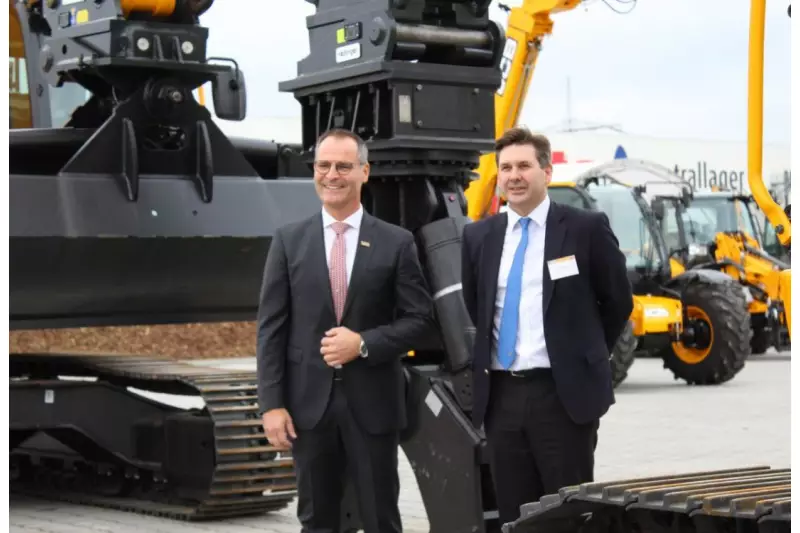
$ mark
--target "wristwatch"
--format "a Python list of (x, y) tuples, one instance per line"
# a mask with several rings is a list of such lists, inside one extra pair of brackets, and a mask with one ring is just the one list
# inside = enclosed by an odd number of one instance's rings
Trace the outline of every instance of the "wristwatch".
[(360, 357), (365, 358), (369, 357), (368, 356), (368, 351), (365, 343), (363, 339), (362, 338), (360, 345), (359, 351)]

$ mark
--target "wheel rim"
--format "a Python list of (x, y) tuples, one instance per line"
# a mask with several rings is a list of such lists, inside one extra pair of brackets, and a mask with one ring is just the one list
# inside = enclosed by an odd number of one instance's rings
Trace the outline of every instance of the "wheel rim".
[(701, 308), (693, 306), (687, 306), (686, 311), (687, 316), (690, 321), (699, 322), (707, 329), (709, 337), (708, 345), (704, 348), (689, 347), (680, 342), (673, 342), (672, 345), (673, 350), (678, 359), (687, 364), (697, 364), (705, 360), (710, 352), (714, 342), (714, 333), (710, 318)]

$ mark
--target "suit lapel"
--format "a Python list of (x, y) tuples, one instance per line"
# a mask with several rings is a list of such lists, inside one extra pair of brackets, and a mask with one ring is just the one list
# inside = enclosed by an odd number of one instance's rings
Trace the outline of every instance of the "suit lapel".
[(559, 258), (566, 235), (566, 226), (563, 221), (563, 213), (557, 203), (551, 201), (546, 222), (545, 245), (544, 249), (543, 276), (543, 314), (546, 314), (553, 292), (553, 282), (550, 277), (549, 270), (547, 262), (553, 259)]
[(356, 249), (353, 267), (347, 292), (342, 318), (343, 322), (357, 295), (360, 285), (359, 280), (362, 280), (367, 273), (371, 255), (375, 247), (379, 245), (375, 236), (375, 227), (374, 218), (364, 211), (360, 229), (356, 245)]
[(325, 245), (323, 222), (321, 212), (310, 219), (311, 226), (309, 248), (307, 257), (308, 263), (314, 271), (311, 279), (319, 279), (322, 286), (321, 291), (325, 307), (325, 311), (335, 316), (328, 264), (327, 263)]
[(508, 222), (507, 214), (503, 213), (495, 216), (493, 223), (483, 244), (484, 250), (480, 257), (485, 258), (486, 271), (483, 281), (488, 289), (487, 296), (485, 303), (485, 316), (490, 317), (494, 316), (494, 310), (497, 291), (497, 281), (503, 249), (506, 229)]

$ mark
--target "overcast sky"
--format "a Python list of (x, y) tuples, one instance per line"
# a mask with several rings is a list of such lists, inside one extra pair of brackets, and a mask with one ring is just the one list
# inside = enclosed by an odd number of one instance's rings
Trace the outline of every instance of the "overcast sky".
[[(546, 39), (520, 121), (536, 129), (552, 132), (566, 127), (570, 114), (575, 127), (602, 124), (619, 126), (625, 133), (666, 137), (745, 141), (746, 135), (747, 74), (749, 0), (639, 0), (632, 11), (628, 0), (589, 0), (580, 8), (553, 16), (553, 34)], [(201, 21), (210, 28), (209, 55), (235, 57), (246, 73), (248, 92), (248, 118), (299, 115), (299, 106), (291, 95), (278, 92), (277, 83), (296, 76), (296, 62), (309, 52), (305, 17), (314, 12), (314, 5), (304, 0), (217, 0)], [(788, 0), (768, 0), (765, 53), (765, 142), (790, 143), (790, 20), (785, 13)], [(493, 2), (492, 18), (506, 27), (506, 14)], [(504, 3), (517, 6), (522, 0), (508, 0)], [(568, 78), (572, 105), (568, 107)], [(264, 9), (267, 4), (279, 9)]]

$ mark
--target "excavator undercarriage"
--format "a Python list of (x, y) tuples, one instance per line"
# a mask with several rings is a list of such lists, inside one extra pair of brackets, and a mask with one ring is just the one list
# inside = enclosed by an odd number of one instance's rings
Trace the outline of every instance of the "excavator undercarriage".
[[(256, 403), (256, 377), (254, 372), (213, 369), (151, 357), (119, 356), (84, 356), (69, 354), (28, 354), (12, 358), (11, 375), (28, 377), (11, 383), (11, 488), (23, 493), (186, 520), (220, 518), (273, 511), (286, 507), (296, 496), (296, 484), (291, 455), (275, 449), (265, 440)], [(196, 409), (181, 409), (149, 398), (131, 388), (152, 393), (197, 397), (203, 406)], [(95, 378), (92, 382), (62, 378), (58, 376)]]
[[(217, 116), (238, 121), (245, 115), (245, 81), (240, 67), (212, 64), (205, 55), (207, 32), (196, 21), (211, 1), (103, 0), (86, 12), (71, 4), (9, 0), (21, 23), (29, 82), (41, 88), (30, 96), (46, 100), (63, 83), (80, 85), (92, 95), (65, 127), (52, 127), (31, 102), (34, 129), (10, 131), (10, 322), (13, 329), (253, 320), (255, 316), (264, 260), (275, 228), (318, 212), (319, 206), (308, 166), (318, 134), (332, 127), (350, 128), (368, 141), (372, 172), (362, 200), (367, 212), (413, 231), (435, 304), (440, 335), (405, 359), (409, 420), (401, 445), (413, 468), (433, 533), (553, 530), (554, 518), (569, 531), (732, 531), (726, 500), (747, 531), (765, 530), (768, 523), (789, 530), (788, 472), (756, 472), (723, 482), (722, 474), (688, 473), (675, 478), (634, 480), (569, 488), (526, 507), (517, 524), (499, 525), (481, 431), (471, 426), (470, 351), (474, 331), (460, 294), (460, 232), (468, 221), (464, 191), (483, 152), (491, 150), (495, 132), (494, 95), (500, 83), (504, 31), (488, 17), (489, 1), (315, 0), (316, 13), (307, 18), (311, 53), (298, 63), (298, 76), (279, 87), (294, 94), (302, 107), (303, 138), (300, 147), (226, 137), (191, 92), (210, 80)], [(12, 488), (43, 496), (185, 519), (220, 518), (279, 509), (292, 501), (296, 490), (291, 458), (269, 447), (257, 416), (254, 372), (203, 368), (150, 355), (11, 354), (11, 430)], [(343, 531), (358, 530), (358, 510), (350, 497), (343, 502)], [(172, 407), (152, 396), (158, 393), (191, 396), (195, 409)]]

